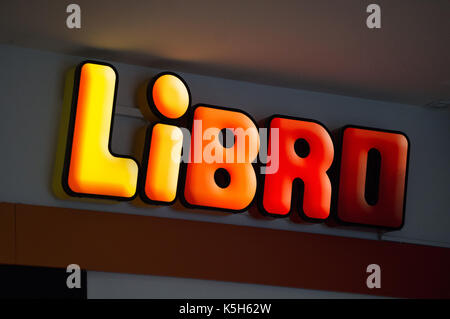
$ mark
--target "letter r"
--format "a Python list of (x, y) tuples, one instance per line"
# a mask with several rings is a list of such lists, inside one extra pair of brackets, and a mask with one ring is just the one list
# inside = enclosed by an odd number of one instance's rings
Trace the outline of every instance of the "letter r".
[(331, 191), (331, 183), (327, 171), (332, 164), (334, 153), (334, 147), (329, 133), (321, 124), (311, 121), (291, 118), (273, 117), (270, 122), (270, 129), (279, 128), (279, 139), (277, 147), (270, 145), (272, 142), (269, 136), (269, 149), (271, 152), (278, 147), (279, 155), (279, 170), (273, 174), (264, 175), (264, 187), (262, 205), (266, 213), (279, 216), (288, 215), (291, 210), (291, 204), (293, 184), (296, 179), (302, 180), (304, 185), (303, 203), (301, 209), (305, 216), (311, 219), (326, 219), (330, 214)]

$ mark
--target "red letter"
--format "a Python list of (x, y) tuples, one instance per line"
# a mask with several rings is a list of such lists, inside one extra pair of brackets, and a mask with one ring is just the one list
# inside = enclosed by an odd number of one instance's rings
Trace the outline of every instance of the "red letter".
[[(276, 173), (265, 175), (264, 180), (263, 209), (269, 214), (286, 215), (291, 211), (291, 204), (293, 181), (300, 178), (304, 184), (303, 207), (302, 212), (310, 219), (326, 219), (330, 214), (331, 184), (327, 172), (333, 160), (334, 148), (330, 135), (322, 125), (311, 121), (289, 118), (273, 117), (270, 122), (270, 129), (279, 128), (279, 136), (278, 148), (279, 154), (279, 168)], [(269, 137), (269, 152), (277, 151), (277, 147), (273, 147)]]
[[(365, 129), (354, 127), (345, 127), (343, 135), (343, 142), (340, 175), (340, 181), (337, 217), (344, 222), (400, 229), (403, 224), (403, 217), (409, 142), (406, 136), (400, 133), (389, 132), (371, 129)], [(371, 166), (370, 153), (376, 150), (378, 164)], [(374, 189), (375, 195), (368, 196), (367, 192), (370, 188)]]

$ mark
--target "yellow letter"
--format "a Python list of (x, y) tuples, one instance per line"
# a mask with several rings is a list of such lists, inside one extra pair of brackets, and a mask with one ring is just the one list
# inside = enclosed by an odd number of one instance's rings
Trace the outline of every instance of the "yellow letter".
[(181, 129), (175, 126), (159, 123), (153, 127), (151, 134), (151, 140), (147, 163), (147, 168), (145, 180), (144, 199), (157, 202), (171, 203), (175, 200), (176, 196), (183, 139), (183, 135)]
[(136, 192), (138, 173), (138, 163), (130, 157), (113, 155), (109, 149), (115, 99), (116, 81), (117, 75), (114, 69), (109, 65), (91, 62), (84, 62), (77, 69), (77, 73), (75, 87), (66, 153), (66, 160), (63, 178), (63, 187), (70, 196), (108, 198), (122, 200), (130, 200), (135, 196)]

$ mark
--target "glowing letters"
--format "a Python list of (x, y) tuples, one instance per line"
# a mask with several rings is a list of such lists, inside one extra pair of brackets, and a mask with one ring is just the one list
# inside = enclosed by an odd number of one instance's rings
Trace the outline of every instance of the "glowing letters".
[[(137, 192), (145, 203), (171, 205), (179, 198), (185, 206), (240, 212), (247, 210), (256, 202), (261, 212), (282, 218), (297, 210), (307, 220), (316, 222), (328, 219), (333, 210), (339, 222), (396, 229), (403, 226), (409, 147), (408, 137), (399, 132), (349, 126), (342, 130), (342, 139), (338, 151), (328, 130), (316, 121), (277, 115), (272, 116), (267, 126), (269, 134), (262, 134), (251, 116), (239, 110), (202, 104), (191, 107), (191, 96), (187, 84), (176, 74), (167, 72), (158, 74), (147, 85), (146, 97), (148, 109), (160, 119), (147, 128), (143, 157), (141, 163), (128, 156), (114, 154), (109, 150), (117, 85), (117, 73), (111, 65), (95, 62), (84, 62), (78, 66), (75, 79), (62, 182), (63, 188), (69, 196), (90, 197), (121, 200), (133, 200)], [(182, 127), (186, 117), (190, 131)], [(260, 159), (264, 149), (268, 162)], [(339, 154), (335, 167), (332, 171), (335, 154)]]

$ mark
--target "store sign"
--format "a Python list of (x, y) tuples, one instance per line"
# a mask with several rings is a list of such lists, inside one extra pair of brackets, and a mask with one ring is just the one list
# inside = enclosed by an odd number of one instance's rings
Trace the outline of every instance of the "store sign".
[[(191, 95), (186, 83), (178, 75), (171, 73), (160, 73), (148, 83), (146, 92), (147, 108), (160, 119), (148, 127), (141, 161), (122, 154), (114, 154), (110, 148), (117, 84), (117, 73), (111, 65), (97, 62), (83, 62), (76, 70), (62, 180), (63, 189), (70, 196), (132, 201), (138, 194), (145, 203), (171, 205), (178, 197), (185, 206), (239, 212), (246, 211), (254, 202), (263, 214), (282, 218), (297, 210), (305, 220), (324, 221), (333, 213), (340, 222), (397, 229), (403, 226), (409, 147), (408, 138), (403, 133), (348, 125), (341, 130), (339, 141), (335, 145), (327, 128), (317, 121), (274, 114), (268, 121), (265, 128), (259, 128), (251, 116), (239, 110), (202, 104), (191, 107)], [(190, 129), (181, 127), (186, 120)]]

